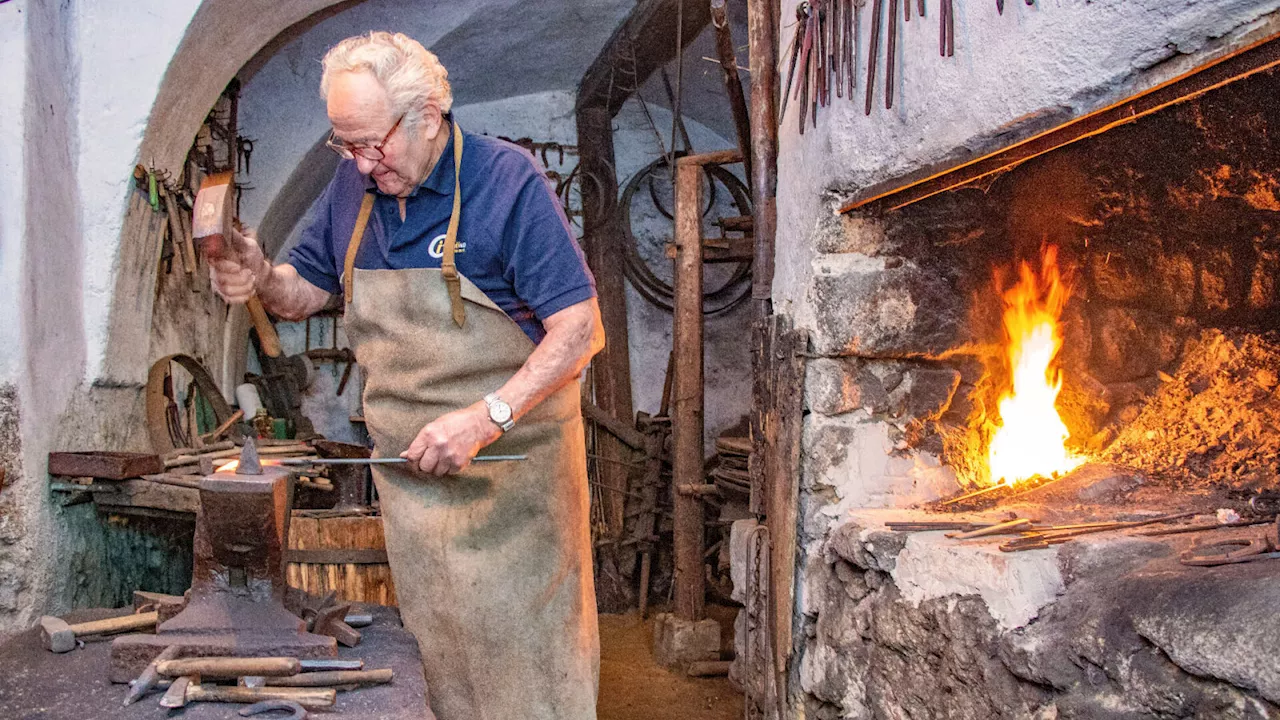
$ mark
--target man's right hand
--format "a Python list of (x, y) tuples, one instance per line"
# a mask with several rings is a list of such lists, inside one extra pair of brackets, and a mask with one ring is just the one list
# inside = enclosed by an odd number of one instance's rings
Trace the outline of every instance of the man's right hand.
[(229, 235), (224, 237), (223, 242), (210, 242), (211, 238), (202, 242), (202, 249), (210, 263), (210, 273), (213, 289), (228, 303), (245, 303), (257, 292), (259, 284), (271, 273), (271, 265), (266, 261), (253, 229), (247, 229), (243, 234), (232, 228)]

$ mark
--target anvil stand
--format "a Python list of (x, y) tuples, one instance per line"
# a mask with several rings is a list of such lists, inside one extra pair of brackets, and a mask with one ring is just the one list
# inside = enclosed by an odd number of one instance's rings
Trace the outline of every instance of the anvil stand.
[(127, 635), (113, 641), (111, 681), (124, 683), (136, 677), (156, 655), (171, 645), (181, 645), (184, 656), (211, 656), (327, 658), (338, 655), (335, 639), (306, 632), (306, 622), (286, 609), (283, 601), (287, 586), (284, 561), (293, 486), (292, 471), (278, 466), (261, 466), (253, 439), (248, 438), (234, 472), (216, 472), (199, 480), (200, 505), (195, 523), (193, 580), (186, 609), (159, 626), (155, 635)]

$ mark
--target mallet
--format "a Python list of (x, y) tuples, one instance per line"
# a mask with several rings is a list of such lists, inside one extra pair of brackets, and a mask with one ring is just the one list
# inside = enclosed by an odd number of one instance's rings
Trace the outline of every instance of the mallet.
[(51, 616), (43, 616), (40, 621), (42, 646), (46, 649), (56, 653), (64, 653), (75, 649), (77, 637), (112, 634), (153, 628), (158, 620), (158, 613), (154, 611), (72, 625), (59, 618)]

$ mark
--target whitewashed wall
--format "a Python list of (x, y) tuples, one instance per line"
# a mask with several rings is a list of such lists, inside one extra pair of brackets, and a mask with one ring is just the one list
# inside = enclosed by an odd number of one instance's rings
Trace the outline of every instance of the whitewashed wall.
[(0, 87), (0, 117), (5, 121), (4, 142), (0, 144), (0, 348), (10, 348), (0, 352), (0, 383), (14, 382), (17, 374), (18, 355), (15, 351), (20, 345), (19, 269), (22, 255), (22, 229), (25, 220), (22, 139), (24, 135), (24, 103), (26, 83), (26, 0), (13, 0), (0, 6), (0, 66), (7, 69), (8, 77)]

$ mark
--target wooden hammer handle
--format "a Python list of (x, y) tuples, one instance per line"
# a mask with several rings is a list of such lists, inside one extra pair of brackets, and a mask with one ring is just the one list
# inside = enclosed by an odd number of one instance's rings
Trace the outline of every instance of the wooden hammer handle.
[(357, 685), (380, 684), (390, 682), (393, 678), (394, 673), (391, 668), (374, 670), (328, 671), (301, 673), (297, 675), (285, 677), (266, 678), (266, 685), (274, 687), (328, 687), (353, 684)]
[(254, 326), (257, 331), (263, 351), (270, 357), (275, 358), (280, 356), (282, 352), (280, 341), (277, 332), (269, 318), (259, 298), (255, 295), (248, 299), (246, 306)]
[(287, 676), (297, 674), (301, 668), (299, 659), (291, 657), (193, 657), (170, 660), (159, 663), (156, 669), (162, 675), (172, 677), (192, 675), (229, 678), (247, 676)]
[(75, 636), (84, 636), (125, 632), (150, 628), (155, 626), (158, 620), (158, 612), (154, 611), (83, 623), (68, 626)]
[(185, 694), (187, 702), (198, 701), (240, 703), (255, 703), (267, 700), (280, 700), (293, 701), (307, 708), (320, 708), (333, 706), (336, 701), (336, 690), (329, 688), (252, 688), (225, 686), (208, 686), (203, 685), (190, 687)]

